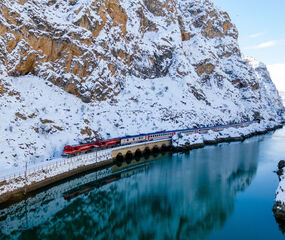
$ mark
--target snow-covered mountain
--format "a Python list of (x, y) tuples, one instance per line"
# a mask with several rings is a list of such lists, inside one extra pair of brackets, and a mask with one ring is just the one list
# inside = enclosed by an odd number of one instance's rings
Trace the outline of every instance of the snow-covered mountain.
[(280, 113), (284, 111), (281, 99), (264, 65), (252, 59), (244, 59), (239, 50), (237, 29), (231, 22), (228, 14), (218, 9), (209, 0), (46, 0), (38, 1), (16, 0), (7, 0), (0, 3), (0, 72), (1, 142), (0, 149), (2, 170), (21, 165), (26, 161), (41, 161), (60, 154), (64, 145), (75, 143), (80, 139), (100, 136), (104, 138), (161, 130), (210, 125), (248, 120), (260, 117), (267, 121), (278, 123)]

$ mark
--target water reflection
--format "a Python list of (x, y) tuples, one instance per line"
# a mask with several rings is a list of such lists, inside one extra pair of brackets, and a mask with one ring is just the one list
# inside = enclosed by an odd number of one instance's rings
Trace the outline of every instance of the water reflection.
[[(221, 228), (233, 211), (236, 194), (249, 186), (257, 170), (259, 146), (258, 137), (252, 140), (241, 143), (222, 144), (192, 151), (188, 154), (177, 154), (161, 156), (157, 161), (148, 161), (139, 167), (134, 166), (139, 162), (132, 160), (133, 167), (131, 171), (119, 172), (124, 166), (106, 169), (99, 179), (108, 179), (108, 175), (117, 176), (116, 181), (108, 181), (104, 184), (98, 184), (98, 173), (93, 173), (52, 188), (29, 199), (0, 212), (2, 233), (2, 238), (9, 237), (28, 239), (163, 239), (204, 239), (211, 231)], [(69, 201), (65, 200), (63, 196), (71, 196)]]

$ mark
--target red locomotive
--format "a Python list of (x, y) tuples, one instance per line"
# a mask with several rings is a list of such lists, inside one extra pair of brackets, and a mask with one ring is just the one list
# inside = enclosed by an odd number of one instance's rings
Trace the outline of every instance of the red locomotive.
[(110, 139), (112, 140), (108, 140), (102, 141), (98, 140), (96, 141), (84, 144), (72, 146), (68, 145), (64, 147), (63, 154), (61, 155), (66, 156), (74, 156), (78, 154), (86, 153), (91, 152), (95, 150), (100, 148), (101, 149), (112, 147), (119, 145), (120, 145), (120, 139)]

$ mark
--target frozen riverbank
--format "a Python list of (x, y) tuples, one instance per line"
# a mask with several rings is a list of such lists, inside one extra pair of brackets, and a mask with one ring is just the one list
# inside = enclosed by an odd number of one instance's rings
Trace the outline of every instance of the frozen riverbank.
[(202, 147), (205, 145), (215, 144), (217, 143), (231, 141), (241, 141), (247, 138), (251, 137), (255, 135), (264, 134), (268, 132), (282, 127), (282, 125), (274, 122), (268, 122), (262, 121), (259, 123), (254, 123), (246, 127), (238, 128), (231, 127), (223, 130), (215, 132), (216, 131), (209, 130), (207, 134), (201, 134), (197, 133), (188, 135), (181, 133), (175, 135), (172, 139), (172, 146), (174, 150), (181, 151), (185, 151), (193, 149)]

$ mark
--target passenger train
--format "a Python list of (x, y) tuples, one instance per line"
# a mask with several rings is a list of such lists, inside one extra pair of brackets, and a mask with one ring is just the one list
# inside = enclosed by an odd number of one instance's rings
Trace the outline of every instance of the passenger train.
[(210, 130), (215, 131), (221, 131), (224, 129), (232, 127), (238, 128), (247, 126), (256, 121), (248, 121), (246, 122), (238, 123), (206, 127), (196, 128), (177, 130), (168, 131), (164, 131), (128, 136), (113, 139), (105, 140), (97, 140), (89, 143), (72, 146), (68, 145), (64, 147), (62, 156), (74, 156), (80, 154), (91, 152), (97, 150), (114, 147), (137, 143), (144, 142), (153, 141), (158, 140), (171, 139), (175, 134), (180, 133), (188, 134), (201, 133), (201, 134), (206, 133)]

